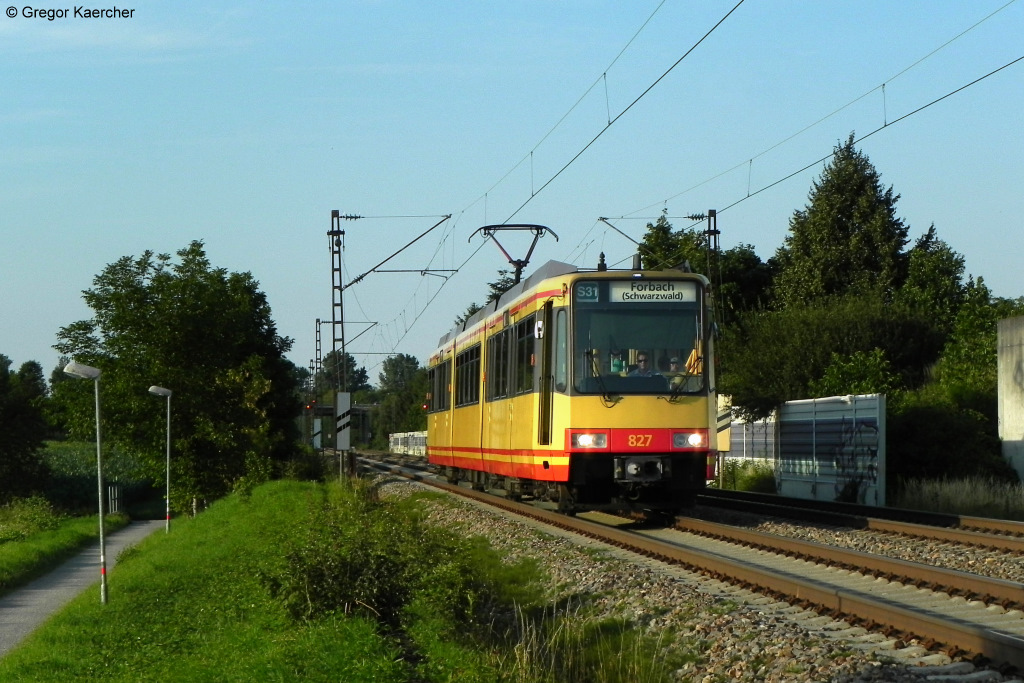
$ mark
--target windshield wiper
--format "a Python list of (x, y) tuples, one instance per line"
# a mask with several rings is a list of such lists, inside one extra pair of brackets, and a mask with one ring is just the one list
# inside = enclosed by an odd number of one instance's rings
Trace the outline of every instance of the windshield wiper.
[(596, 381), (601, 391), (601, 396), (607, 407), (613, 407), (618, 401), (609, 391), (600, 372), (599, 368), (593, 357), (593, 352), (588, 349), (585, 353), (590, 367), (591, 375)]
[[(672, 379), (670, 395), (668, 399), (671, 402), (675, 402), (683, 392), (685, 386), (691, 378), (695, 378), (702, 379), (702, 373), (692, 373), (688, 371), (684, 371)], [(702, 368), (703, 362), (703, 357), (698, 356), (697, 361)]]

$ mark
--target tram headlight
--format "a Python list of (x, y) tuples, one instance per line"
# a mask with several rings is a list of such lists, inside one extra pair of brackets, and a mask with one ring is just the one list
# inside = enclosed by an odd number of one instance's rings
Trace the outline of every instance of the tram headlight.
[(607, 434), (601, 433), (573, 433), (571, 439), (572, 446), (575, 448), (607, 448)]
[(673, 433), (673, 447), (678, 449), (689, 448), (702, 448), (707, 446), (707, 439), (703, 430), (695, 430), (697, 431), (679, 432)]

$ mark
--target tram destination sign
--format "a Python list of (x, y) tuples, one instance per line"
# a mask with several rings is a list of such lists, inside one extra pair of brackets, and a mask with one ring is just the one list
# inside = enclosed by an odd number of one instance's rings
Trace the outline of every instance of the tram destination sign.
[(697, 288), (696, 283), (689, 281), (657, 280), (644, 280), (638, 279), (626, 281), (611, 281), (609, 291), (609, 300), (613, 303), (674, 302), (697, 302)]

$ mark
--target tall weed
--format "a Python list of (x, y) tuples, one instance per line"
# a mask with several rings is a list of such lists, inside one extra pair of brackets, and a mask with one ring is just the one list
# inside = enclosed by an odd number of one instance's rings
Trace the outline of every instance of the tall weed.
[(895, 507), (963, 515), (1016, 520), (1024, 520), (1024, 484), (995, 478), (977, 477), (975, 478), (931, 480), (925, 479), (914, 479), (904, 482), (902, 488), (891, 503)]
[(628, 622), (620, 619), (597, 618), (589, 615), (580, 607), (559, 613), (544, 611), (536, 613), (518, 609), (516, 623), (510, 638), (511, 644), (504, 651), (496, 666), (510, 683), (571, 683), (577, 681), (589, 681), (593, 683), (656, 683), (671, 679), (672, 671), (683, 664), (679, 657), (668, 656), (661, 638), (644, 633)]

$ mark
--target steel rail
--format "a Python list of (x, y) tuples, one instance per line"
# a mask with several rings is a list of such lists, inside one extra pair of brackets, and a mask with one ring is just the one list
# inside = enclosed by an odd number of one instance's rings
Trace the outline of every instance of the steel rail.
[(725, 495), (717, 491), (713, 494), (702, 493), (700, 502), (728, 509), (735, 509), (751, 513), (850, 527), (952, 542), (1019, 553), (1024, 553), (1024, 523), (1014, 521), (883, 508), (839, 503), (830, 504), (819, 501), (803, 501), (771, 495), (736, 496), (732, 491)]
[(983, 576), (834, 546), (690, 518), (679, 518), (676, 522), (677, 529), (804, 559), (820, 561), (865, 573), (898, 581), (1000, 605), (1004, 607), (1024, 608), (1024, 584), (1017, 582)]

